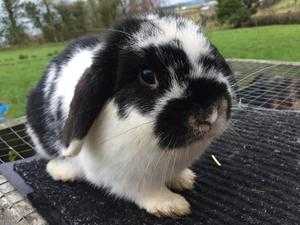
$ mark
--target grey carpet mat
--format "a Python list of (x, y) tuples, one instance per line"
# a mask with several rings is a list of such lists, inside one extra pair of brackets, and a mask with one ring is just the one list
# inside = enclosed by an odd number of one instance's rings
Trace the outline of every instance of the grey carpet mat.
[[(233, 225), (248, 224), (276, 224), (285, 225), (300, 224), (300, 113), (265, 110), (260, 111), (247, 109), (235, 113), (232, 120), (233, 126), (217, 141), (213, 144), (194, 166), (194, 171), (199, 175), (195, 190), (183, 193), (192, 206), (192, 214), (186, 217), (175, 219), (154, 217), (139, 209), (133, 204), (122, 200), (118, 200), (101, 190), (97, 190), (85, 183), (62, 183), (51, 180), (44, 170), (46, 164), (41, 161), (34, 161), (30, 163), (20, 163), (15, 165), (15, 169), (34, 190), (28, 197), (35, 207), (51, 224), (60, 225), (88, 224), (107, 225), (116, 224), (129, 225), (142, 225), (155, 224), (159, 225), (192, 224), (218, 225), (228, 224)], [(212, 154), (219, 160), (221, 166), (217, 165), (212, 158)]]

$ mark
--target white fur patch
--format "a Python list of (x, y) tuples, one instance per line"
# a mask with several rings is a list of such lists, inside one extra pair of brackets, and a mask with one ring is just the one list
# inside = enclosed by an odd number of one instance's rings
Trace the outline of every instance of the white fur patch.
[(70, 104), (74, 95), (75, 88), (79, 80), (87, 68), (91, 66), (95, 52), (99, 50), (102, 46), (101, 44), (94, 48), (78, 49), (74, 54), (70, 60), (63, 66), (57, 79), (55, 82), (55, 90), (51, 100), (52, 113), (55, 114), (58, 104), (60, 97), (62, 101), (62, 105), (63, 115), (66, 117), (69, 111)]
[(191, 170), (187, 168), (173, 178), (168, 185), (170, 187), (173, 189), (181, 191), (185, 189), (191, 190), (194, 186), (195, 181), (196, 177), (196, 174)]
[(184, 94), (187, 87), (185, 85), (181, 86), (179, 85), (177, 79), (176, 81), (175, 78), (173, 79), (170, 87), (163, 96), (164, 97), (159, 98), (157, 102), (155, 103), (155, 107), (152, 113), (153, 116), (157, 116), (168, 102), (169, 100), (174, 99), (181, 98), (185, 95)]
[(68, 148), (63, 149), (62, 154), (63, 156), (68, 157), (78, 155), (81, 150), (83, 143), (83, 141), (75, 139), (74, 141), (73, 139)]
[(210, 71), (206, 72), (204, 72), (203, 67), (200, 65), (198, 65), (194, 67), (194, 71), (190, 74), (191, 79), (206, 78), (211, 80), (215, 80), (217, 82), (221, 83), (226, 84), (228, 90), (230, 95), (232, 95), (233, 92), (232, 91), (231, 86), (227, 78), (220, 72), (215, 70), (216, 69), (211, 69)]
[(51, 65), (48, 70), (47, 77), (45, 83), (44, 91), (45, 97), (46, 99), (49, 94), (50, 89), (56, 75), (57, 71), (56, 67), (55, 65)]
[(54, 180), (67, 181), (72, 181), (81, 176), (80, 169), (73, 161), (73, 159), (52, 159), (47, 163), (46, 170), (51, 176)]
[[(183, 50), (185, 51), (191, 61), (194, 62), (198, 59), (200, 55), (205, 55), (209, 53), (210, 49), (210, 45), (208, 41), (199, 29), (201, 29), (197, 25), (188, 20), (181, 18), (176, 18), (168, 17), (164, 18), (152, 17), (150, 15), (149, 19), (158, 27), (158, 30), (154, 31), (155, 35), (149, 36), (149, 29), (153, 30), (153, 27), (147, 23), (143, 24), (141, 30), (134, 35), (134, 41), (133, 46), (140, 48), (146, 47), (150, 45), (154, 45), (157, 46), (169, 43), (175, 39), (177, 39), (181, 42)], [(179, 27), (180, 21), (183, 25)]]
[(214, 109), (212, 113), (207, 120), (208, 122), (212, 124), (216, 121), (218, 117), (218, 113), (217, 109)]
[(40, 142), (38, 137), (33, 130), (29, 124), (27, 122), (26, 126), (26, 130), (29, 135), (30, 136), (33, 143), (36, 151), (44, 158), (49, 159), (51, 158), (45, 150), (42, 145), (41, 142)]

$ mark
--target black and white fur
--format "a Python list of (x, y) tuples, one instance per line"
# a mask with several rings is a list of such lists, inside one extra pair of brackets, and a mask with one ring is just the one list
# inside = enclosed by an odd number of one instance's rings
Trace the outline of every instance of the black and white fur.
[[(66, 180), (83, 179), (99, 187), (104, 187), (111, 193), (134, 202), (152, 214), (172, 216), (190, 213), (189, 203), (180, 195), (173, 192), (169, 188), (180, 190), (193, 188), (195, 175), (188, 167), (201, 155), (212, 140), (223, 132), (230, 118), (232, 93), (228, 79), (232, 74), (231, 70), (217, 50), (205, 37), (198, 26), (183, 18), (167, 17), (159, 17), (155, 15), (149, 15), (122, 20), (100, 37), (90, 37), (79, 39), (70, 44), (61, 54), (51, 61), (43, 77), (29, 97), (27, 111), (28, 124), (27, 129), (38, 153), (50, 160), (47, 165), (47, 171), (55, 180)], [(155, 84), (149, 85), (141, 74), (154, 78)]]

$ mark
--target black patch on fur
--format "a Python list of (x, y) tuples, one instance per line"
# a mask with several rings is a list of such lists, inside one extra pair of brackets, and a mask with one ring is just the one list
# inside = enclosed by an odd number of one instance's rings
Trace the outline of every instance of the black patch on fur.
[(90, 68), (84, 74), (76, 86), (74, 95), (71, 103), (68, 117), (66, 121), (63, 133), (63, 142), (67, 147), (73, 139), (81, 139), (85, 136), (92, 125), (95, 119), (104, 105), (107, 101), (112, 95), (113, 85), (113, 80), (103, 74), (102, 76), (94, 73)]
[[(162, 95), (164, 88), (168, 87), (169, 82), (166, 78), (167, 70), (163, 67), (162, 63), (158, 60), (156, 54), (148, 54), (150, 53), (149, 49), (143, 50), (142, 56), (139, 52), (134, 52), (133, 50), (125, 52), (123, 51), (119, 60), (118, 79), (117, 86), (117, 90), (115, 94), (115, 102), (117, 103), (119, 110), (119, 115), (122, 117), (126, 116), (126, 111), (129, 106), (135, 106), (142, 113), (146, 113), (152, 110), (154, 106), (155, 101), (158, 97)], [(140, 73), (145, 69), (149, 69), (153, 71), (158, 79), (159, 85), (158, 89), (152, 89), (141, 84), (139, 79)]]
[(210, 49), (211, 47), (211, 52), (213, 55), (212, 59), (215, 61), (206, 60), (208, 61), (206, 61), (208, 68), (211, 64), (212, 65), (226, 77), (229, 77), (233, 75), (233, 73), (229, 65), (224, 58), (220, 53), (216, 47), (212, 44), (211, 43)]
[[(56, 121), (64, 121), (63, 115), (62, 102), (62, 97), (59, 97), (57, 105), (56, 117)], [(58, 131), (60, 135), (61, 135), (61, 134), (63, 127), (64, 124), (62, 122), (58, 122), (60, 123), (57, 123), (58, 129), (60, 131)]]
[(206, 73), (213, 69), (221, 73), (228, 79), (229, 83), (233, 88), (234, 92), (235, 91), (237, 90), (236, 81), (232, 70), (230, 66), (226, 61), (225, 59), (220, 53), (216, 47), (212, 44), (210, 44), (211, 54), (202, 56), (199, 59), (199, 63), (203, 65), (204, 70)]
[(59, 97), (58, 102), (57, 108), (56, 117), (58, 121), (62, 120), (62, 97)]
[(232, 72), (229, 66), (226, 62), (227, 61), (220, 59), (222, 58), (212, 56), (210, 55), (205, 55), (200, 57), (199, 62), (203, 67), (206, 73), (213, 69), (217, 71), (217, 72), (221, 72), (225, 77), (228, 77), (232, 75)]
[[(226, 61), (225, 59), (220, 53), (216, 47), (212, 44), (211, 45), (211, 52), (213, 55), (213, 59), (215, 59), (215, 62), (210, 65), (214, 65), (217, 70), (223, 73), (223, 74), (228, 80), (230, 84), (233, 88), (233, 90), (237, 90), (236, 84), (236, 80), (234, 76), (233, 72), (230, 66)], [(208, 59), (207, 64), (210, 64)]]
[[(193, 142), (202, 138), (194, 135), (188, 121), (190, 116), (195, 116), (204, 123), (205, 119), (209, 116), (213, 107), (220, 101), (225, 98), (228, 102), (229, 106), (231, 105), (230, 96), (228, 92), (226, 84), (220, 83), (212, 80), (202, 78), (193, 81), (192, 80), (183, 98), (170, 100), (160, 113), (155, 124), (154, 133), (160, 139), (159, 145), (163, 148), (169, 149), (187, 146)], [(230, 107), (227, 115), (229, 118)]]

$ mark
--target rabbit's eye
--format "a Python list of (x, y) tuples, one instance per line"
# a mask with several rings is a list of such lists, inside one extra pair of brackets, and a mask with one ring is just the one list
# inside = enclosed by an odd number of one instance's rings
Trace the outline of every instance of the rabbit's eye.
[(140, 76), (140, 80), (142, 84), (148, 86), (152, 88), (156, 88), (158, 86), (158, 82), (155, 75), (153, 71), (146, 69), (142, 71), (141, 70)]

